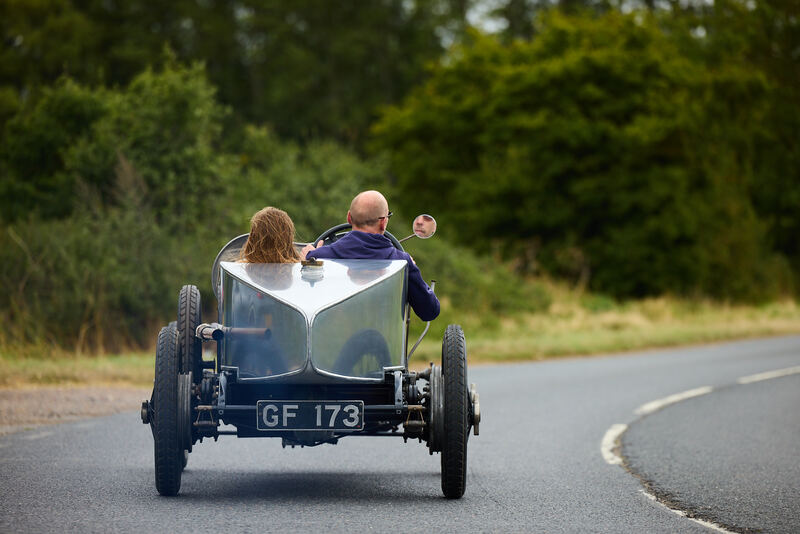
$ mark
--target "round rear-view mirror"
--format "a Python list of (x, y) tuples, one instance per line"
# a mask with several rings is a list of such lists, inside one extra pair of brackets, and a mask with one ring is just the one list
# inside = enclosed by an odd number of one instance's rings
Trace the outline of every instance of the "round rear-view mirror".
[(427, 214), (421, 214), (414, 219), (413, 226), (413, 231), (416, 236), (420, 238), (425, 239), (432, 237), (436, 231), (437, 227), (437, 223), (433, 217)]

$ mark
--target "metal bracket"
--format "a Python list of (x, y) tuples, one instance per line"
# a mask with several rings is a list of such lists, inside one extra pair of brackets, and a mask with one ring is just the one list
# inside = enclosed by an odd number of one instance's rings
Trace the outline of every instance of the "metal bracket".
[[(193, 426), (200, 431), (212, 431), (211, 436), (214, 436), (219, 425), (219, 420), (215, 420), (213, 412), (215, 406), (209, 405), (198, 405), (195, 409), (197, 413)], [(208, 419), (203, 418), (203, 414), (207, 414)]]
[(402, 413), (403, 403), (403, 383), (402, 372), (399, 370), (393, 372), (394, 377), (395, 399), (395, 409), (398, 414)]
[(226, 401), (227, 378), (227, 374), (228, 373), (224, 372), (219, 374), (219, 383), (218, 385), (219, 389), (218, 393), (217, 402), (218, 414), (221, 416), (224, 412)]
[[(425, 408), (421, 405), (408, 405), (408, 414), (405, 422), (404, 423), (404, 428), (406, 431), (411, 430), (417, 432), (421, 431), (427, 426), (423, 415)], [(412, 419), (412, 414), (416, 414), (416, 418)]]

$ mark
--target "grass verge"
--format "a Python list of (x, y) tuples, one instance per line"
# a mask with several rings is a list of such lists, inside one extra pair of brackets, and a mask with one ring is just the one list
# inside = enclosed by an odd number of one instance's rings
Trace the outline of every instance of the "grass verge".
[[(465, 328), (470, 363), (484, 363), (535, 360), (557, 357), (609, 353), (707, 343), (738, 339), (800, 333), (800, 307), (793, 301), (776, 302), (760, 306), (731, 306), (705, 302), (689, 301), (666, 298), (650, 299), (622, 304), (610, 302), (599, 304), (596, 296), (588, 298), (559, 298), (548, 313), (521, 315), (502, 319), (490, 328), (470, 330), (468, 321)], [(439, 361), (442, 341), (429, 335), (421, 344), (413, 358), (415, 362)]]
[(136, 352), (117, 355), (85, 356), (77, 356), (66, 353), (48, 351), (49, 357), (38, 355), (33, 351), (27, 350), (28, 354), (21, 357), (4, 350), (0, 353), (0, 388), (13, 388), (63, 386), (82, 386), (86, 385), (116, 387), (152, 387), (154, 368), (154, 352)]
[[(800, 307), (793, 301), (776, 302), (760, 306), (729, 306), (716, 303), (665, 298), (651, 299), (620, 304), (596, 295), (580, 295), (553, 287), (556, 297), (548, 313), (524, 314), (501, 318), (465, 314), (460, 321), (465, 328), (470, 364), (547, 359), (554, 357), (620, 352), (634, 350), (695, 344), (754, 337), (800, 333)], [(154, 351), (98, 356), (80, 356), (46, 347), (0, 348), (0, 388), (83, 385), (145, 387), (153, 385)], [(441, 350), (441, 332), (446, 326), (445, 321), (437, 321), (414, 355), (412, 365), (420, 368), (428, 361), (439, 362)], [(420, 329), (418, 324), (413, 327), (409, 345), (413, 344)]]

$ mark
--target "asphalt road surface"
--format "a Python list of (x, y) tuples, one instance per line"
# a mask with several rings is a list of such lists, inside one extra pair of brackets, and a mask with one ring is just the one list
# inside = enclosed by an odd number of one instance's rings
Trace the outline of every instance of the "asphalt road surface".
[[(800, 337), (786, 337), (685, 349), (535, 363), (470, 368), (470, 380), (478, 383), (483, 417), (480, 436), (470, 438), (467, 490), (462, 500), (448, 501), (441, 496), (439, 456), (430, 456), (424, 444), (389, 438), (346, 438), (336, 445), (282, 450), (279, 440), (223, 438), (197, 445), (189, 460), (178, 498), (159, 497), (153, 482), (153, 442), (149, 428), (140, 423), (137, 406), (126, 414), (37, 429), (0, 438), (0, 532), (412, 532), (712, 532), (720, 526), (730, 531), (800, 532), (799, 448)], [(747, 377), (786, 368), (784, 375)]]

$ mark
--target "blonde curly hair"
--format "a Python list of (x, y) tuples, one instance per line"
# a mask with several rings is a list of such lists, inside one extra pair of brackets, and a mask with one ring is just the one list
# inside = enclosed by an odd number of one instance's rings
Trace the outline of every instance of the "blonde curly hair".
[(241, 251), (239, 261), (251, 263), (291, 263), (300, 261), (300, 257), (293, 244), (295, 233), (294, 223), (285, 211), (272, 207), (266, 207), (255, 213), (251, 219), (251, 227), (247, 241)]

